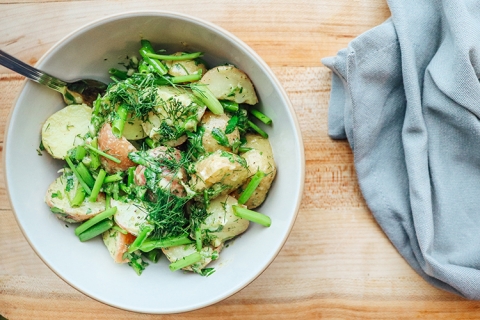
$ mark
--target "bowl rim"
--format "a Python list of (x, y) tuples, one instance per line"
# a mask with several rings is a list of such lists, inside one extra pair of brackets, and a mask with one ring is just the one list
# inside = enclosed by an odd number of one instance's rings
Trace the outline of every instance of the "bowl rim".
[(297, 134), (294, 139), (300, 152), (298, 156), (300, 161), (300, 183), (298, 191), (295, 198), (296, 202), (292, 218), (280, 244), (270, 259), (260, 271), (242, 284), (227, 291), (221, 296), (216, 299), (211, 300), (182, 309), (166, 312), (153, 312), (132, 308), (127, 308), (117, 305), (86, 292), (78, 288), (73, 284), (62, 276), (39, 252), (35, 244), (31, 241), (19, 219), (18, 215), (15, 209), (10, 192), (9, 183), (7, 176), (7, 151), (9, 148), (8, 139), (11, 121), (18, 102), (29, 80), (25, 79), (11, 107), (6, 121), (4, 133), (4, 150), (2, 158), (3, 166), (3, 172), (7, 196), (11, 209), (19, 227), (24, 237), (36, 254), (48, 268), (54, 272), (58, 277), (70, 286), (81, 293), (95, 300), (118, 309), (142, 313), (155, 314), (170, 314), (186, 312), (201, 309), (227, 299), (250, 284), (264, 272), (268, 268), (278, 255), (284, 246), (295, 223), (303, 197), (305, 180), (305, 156), (303, 138), (295, 111), (285, 90), (267, 63), (249, 46), (242, 40), (232, 33), (217, 25), (208, 21), (191, 15), (169, 10), (128, 10), (92, 20), (91, 22), (81, 25), (58, 40), (45, 52), (35, 64), (36, 67), (41, 66), (43, 62), (49, 55), (66, 41), (91, 29), (100, 25), (124, 18), (130, 18), (138, 16), (164, 17), (179, 18), (183, 20), (190, 20), (205, 27), (212, 29), (229, 39), (244, 50), (256, 60), (267, 74), (274, 84), (285, 103), (291, 117), (291, 121)]

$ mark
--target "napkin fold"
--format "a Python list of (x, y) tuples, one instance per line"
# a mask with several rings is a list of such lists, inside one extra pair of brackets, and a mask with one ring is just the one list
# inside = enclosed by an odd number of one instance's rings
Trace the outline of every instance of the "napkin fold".
[(334, 57), (324, 58), (321, 62), (333, 71), (328, 120), (328, 133), (334, 139), (347, 139), (354, 153), (354, 161), (360, 187), (369, 208), (383, 230), (406, 261), (427, 281), (435, 286), (471, 299), (480, 300), (480, 32), (480, 4), (475, 0), (388, 0), (392, 18), (355, 39)]

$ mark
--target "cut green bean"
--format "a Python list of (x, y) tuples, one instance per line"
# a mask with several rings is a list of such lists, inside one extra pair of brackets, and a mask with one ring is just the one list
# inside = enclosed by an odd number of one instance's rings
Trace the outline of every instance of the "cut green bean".
[(201, 251), (202, 247), (202, 233), (200, 228), (196, 228), (195, 230), (195, 234), (196, 246), (197, 251)]
[(102, 95), (98, 94), (97, 98), (94, 102), (93, 107), (93, 114), (97, 116), (99, 115), (101, 110), (102, 104), (101, 96)]
[(104, 169), (100, 169), (100, 170), (94, 184), (91, 195), (90, 194), (89, 201), (91, 202), (95, 202), (97, 199), (99, 193), (104, 181), (106, 175), (106, 171)]
[(94, 225), (88, 229), (78, 235), (80, 241), (84, 242), (93, 238), (112, 228), (114, 222), (110, 220), (104, 220)]
[(113, 183), (112, 182), (112, 187), (110, 191), (111, 191), (112, 198), (115, 200), (118, 200), (119, 198), (119, 191), (120, 191), (119, 187), (119, 183), (117, 182)]
[(162, 251), (158, 249), (155, 249), (151, 251), (146, 253), (145, 254), (147, 258), (148, 259), (154, 263), (157, 263), (159, 260), (161, 256)]
[(156, 147), (156, 145), (155, 141), (153, 141), (150, 137), (146, 137), (148, 138), (144, 138), (146, 139), (144, 140), (148, 147), (150, 147), (152, 149)]
[(252, 108), (248, 110), (250, 111), (249, 112), (258, 119), (263, 122), (263, 123), (268, 125), (272, 123), (272, 119), (267, 116), (258, 110)]
[(82, 161), (86, 154), (86, 151), (84, 147), (80, 145), (76, 147), (75, 158), (78, 161)]
[(169, 267), (171, 271), (175, 271), (186, 267), (198, 262), (202, 260), (202, 256), (199, 252), (195, 252), (176, 261), (170, 264)]
[(152, 58), (147, 55), (149, 53), (154, 53), (154, 50), (149, 40), (142, 39), (141, 42), (142, 47), (139, 51), (140, 54), (146, 63), (152, 67), (155, 71), (161, 75), (163, 75), (167, 74), (168, 70), (165, 65), (158, 60), (159, 59)]
[(264, 138), (266, 139), (268, 138), (268, 134), (263, 130), (251, 121), (246, 122), (248, 123), (249, 127), (259, 134)]
[(122, 161), (112, 156), (102, 151), (97, 148), (94, 148), (93, 146), (86, 144), (85, 146), (92, 151), (104, 157), (117, 163), (119, 163)]
[(174, 77), (167, 76), (163, 76), (154, 80), (154, 84), (157, 85), (171, 85), (173, 82), (170, 80)]
[(194, 73), (186, 75), (181, 76), (169, 77), (171, 76), (166, 76), (159, 78), (155, 79), (154, 84), (159, 85), (166, 85), (184, 83), (197, 81), (201, 79), (202, 75), (201, 71), (199, 71)]
[(244, 147), (240, 146), (238, 149), (239, 154), (240, 153), (244, 153), (249, 151), (253, 149), (253, 148), (248, 147)]
[(202, 84), (193, 83), (189, 85), (192, 90), (192, 93), (205, 104), (210, 111), (215, 114), (223, 114), (224, 112), (222, 104), (219, 101), (213, 94), (210, 89), (206, 85)]
[(175, 84), (190, 82), (192, 82), (200, 80), (202, 76), (201, 72), (197, 72), (199, 73), (194, 73), (187, 75), (181, 76), (177, 76), (170, 78), (170, 81)]
[(139, 250), (144, 252), (148, 252), (154, 249), (161, 248), (165, 248), (175, 246), (183, 245), (193, 243), (193, 241), (187, 236), (179, 236), (181, 237), (169, 238), (165, 239), (153, 240), (148, 239), (143, 242), (139, 249)]
[(271, 221), (270, 217), (267, 216), (258, 212), (247, 209), (246, 208), (235, 205), (232, 206), (235, 215), (241, 218), (260, 224), (266, 227), (270, 227), (271, 225)]
[(72, 199), (70, 204), (72, 207), (76, 207), (80, 206), (83, 202), (85, 198), (85, 191), (81, 185), (78, 185), (73, 199)]
[(64, 158), (70, 168), (73, 172), (79, 182), (87, 194), (91, 195), (91, 190), (89, 186), (87, 185), (78, 172), (75, 166), (72, 162), (70, 158), (68, 156)]
[(120, 104), (122, 105), (119, 105), (116, 111), (116, 115), (115, 118), (112, 123), (112, 132), (114, 136), (120, 139), (122, 137), (123, 131), (127, 117), (128, 113), (126, 106), (124, 104)]
[(138, 71), (141, 73), (148, 73), (149, 71), (149, 65), (143, 60), (141, 60), (140, 64), (139, 62)]
[(130, 194), (132, 190), (130, 189), (132, 188), (128, 187), (125, 183), (119, 183), (119, 186), (120, 190), (127, 194)]
[[(90, 167), (92, 170), (96, 170), (101, 164), (100, 162), (99, 155), (98, 154), (94, 152), (90, 152), (90, 157), (91, 161), (90, 163)], [(96, 149), (98, 149), (98, 139), (95, 137), (91, 142), (91, 146), (95, 148)]]
[(126, 80), (128, 76), (126, 71), (122, 71), (115, 68), (111, 68), (110, 70), (109, 68), (109, 74), (116, 78), (120, 80)]
[(75, 229), (75, 233), (77, 236), (83, 232), (97, 223), (108, 218), (109, 218), (115, 214), (117, 210), (117, 207), (112, 207), (102, 212), (90, 219), (83, 223)]
[(107, 210), (111, 208), (111, 195), (107, 193), (105, 197), (105, 210)]
[(112, 229), (117, 231), (125, 235), (128, 234), (128, 231), (125, 230), (117, 225), (116, 225), (112, 227)]
[(132, 267), (139, 277), (145, 269), (149, 264), (147, 263), (142, 259), (140, 254), (134, 253), (125, 253), (123, 257), (129, 260), (128, 265)]
[(129, 253), (131, 253), (139, 249), (150, 233), (154, 230), (153, 226), (146, 224), (141, 228), (139, 233), (133, 243), (131, 243), (127, 251)]
[(108, 183), (115, 182), (123, 180), (123, 176), (124, 176), (123, 172), (118, 172), (116, 173), (105, 177), (104, 182), (104, 183)]
[(128, 172), (127, 182), (127, 186), (129, 187), (133, 185), (134, 183), (135, 171), (136, 167), (129, 167), (127, 172)]
[(234, 112), (238, 111), (239, 107), (239, 104), (233, 101), (225, 100), (219, 100), (219, 101), (222, 105), (225, 111), (233, 113)]
[(180, 61), (187, 60), (192, 60), (197, 58), (203, 56), (203, 52), (198, 52), (186, 54), (178, 55), (163, 55), (147, 52), (146, 55), (151, 58), (154, 58), (160, 60)]
[(95, 183), (95, 179), (92, 176), (89, 171), (86, 167), (81, 161), (77, 166), (76, 168), (78, 172), (87, 185), (91, 188), (93, 187)]
[(265, 175), (262, 171), (258, 170), (253, 176), (244, 191), (243, 191), (238, 199), (238, 203), (242, 205), (245, 204), (254, 192), (262, 180), (265, 176)]

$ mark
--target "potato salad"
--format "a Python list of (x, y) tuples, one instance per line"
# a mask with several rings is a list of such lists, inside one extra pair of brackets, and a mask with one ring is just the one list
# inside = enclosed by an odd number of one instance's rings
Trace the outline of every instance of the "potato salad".
[(253, 83), (245, 73), (233, 65), (208, 66), (201, 52), (175, 52), (155, 51), (148, 39), (140, 42), (138, 57), (130, 57), (118, 68), (110, 69), (111, 82), (103, 95), (99, 95), (91, 107), (84, 104), (68, 105), (48, 118), (41, 129), (41, 147), (54, 158), (63, 160), (65, 164), (46, 192), (45, 202), (59, 219), (76, 224), (75, 233), (81, 242), (101, 237), (114, 262), (129, 265), (140, 275), (150, 263), (156, 263), (162, 256), (169, 261), (169, 268), (173, 271), (182, 269), (206, 276), (215, 271), (207, 264), (218, 259), (226, 242), (245, 232), (252, 221), (269, 228), (272, 220), (257, 209), (265, 200), (276, 174), (276, 166), (267, 133), (261, 128), (272, 124), (272, 120), (259, 110), (257, 97)]

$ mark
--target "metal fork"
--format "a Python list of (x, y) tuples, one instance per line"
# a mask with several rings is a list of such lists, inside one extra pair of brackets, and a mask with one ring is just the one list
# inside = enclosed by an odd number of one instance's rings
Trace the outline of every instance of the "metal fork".
[(31, 80), (48, 87), (62, 94), (64, 99), (67, 104), (79, 104), (84, 103), (91, 106), (99, 94), (103, 94), (107, 87), (104, 83), (96, 80), (88, 79), (84, 79), (73, 82), (69, 82), (61, 80), (35, 68), (21, 61), (2, 50), (0, 50), (0, 65), (1, 65), (17, 73), (22, 75)]

